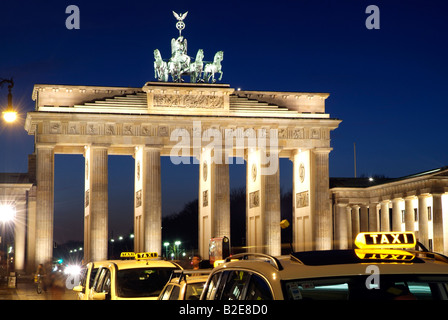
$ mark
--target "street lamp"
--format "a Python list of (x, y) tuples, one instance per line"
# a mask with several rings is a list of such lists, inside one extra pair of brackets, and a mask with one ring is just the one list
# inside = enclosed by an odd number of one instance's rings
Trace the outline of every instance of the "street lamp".
[(6, 122), (10, 123), (15, 121), (17, 118), (17, 113), (14, 109), (12, 105), (12, 96), (11, 89), (13, 88), (14, 84), (12, 77), (11, 79), (0, 79), (0, 87), (4, 86), (3, 85), (3, 84), (8, 83), (8, 104), (6, 110), (2, 112), (3, 118)]
[(164, 242), (163, 246), (165, 247), (166, 254), (166, 258), (168, 258), (168, 250), (170, 243), (168, 242)]
[(7, 222), (12, 221), (15, 217), (16, 214), (15, 209), (12, 205), (4, 204), (2, 205), (0, 205), (0, 222), (6, 223)]
[(181, 243), (181, 241), (175, 241), (174, 245), (175, 243), (176, 258), (179, 259), (179, 247)]

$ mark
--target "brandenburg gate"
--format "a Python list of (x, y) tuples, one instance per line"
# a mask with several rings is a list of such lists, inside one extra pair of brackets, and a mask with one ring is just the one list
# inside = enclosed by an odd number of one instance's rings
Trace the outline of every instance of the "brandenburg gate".
[[(208, 256), (208, 241), (211, 237), (230, 236), (229, 169), (230, 160), (217, 161), (218, 145), (224, 150), (221, 157), (242, 155), (246, 161), (247, 173), (247, 245), (260, 248), (274, 254), (280, 253), (280, 195), (278, 157), (285, 157), (293, 161), (294, 227), (294, 242), (297, 249), (311, 248), (313, 242), (315, 249), (330, 248), (332, 239), (332, 217), (330, 212), (328, 159), (330, 150), (330, 131), (338, 127), (339, 120), (331, 119), (325, 111), (325, 101), (329, 94), (314, 93), (239, 91), (222, 84), (190, 84), (150, 82), (140, 88), (51, 85), (34, 85), (33, 98), (36, 102), (36, 111), (28, 113), (25, 126), (28, 133), (35, 136), (37, 194), (36, 199), (36, 214), (35, 239), (29, 239), (28, 244), (35, 245), (35, 260), (40, 263), (52, 256), (53, 242), (54, 154), (83, 154), (85, 158), (85, 173), (84, 249), (86, 261), (103, 259), (107, 257), (108, 215), (108, 155), (132, 155), (135, 159), (135, 202), (134, 219), (135, 250), (161, 252), (161, 179), (160, 156), (171, 156), (174, 161), (181, 159), (188, 142), (189, 155), (199, 163), (199, 239), (201, 255)], [(273, 150), (267, 157), (269, 163), (263, 164), (259, 143), (250, 147), (250, 132), (256, 140), (266, 142), (265, 150)], [(274, 168), (272, 174), (263, 174), (262, 166)], [(271, 148), (271, 141), (276, 141), (277, 146)]]
[[(135, 160), (134, 195), (134, 250), (162, 252), (161, 156), (169, 156), (174, 164), (182, 163), (199, 164), (199, 224), (198, 229), (200, 254), (207, 259), (209, 238), (230, 235), (229, 164), (246, 162), (246, 187), (247, 245), (250, 250), (278, 255), (281, 248), (279, 158), (288, 158), (294, 163), (291, 177), (293, 184), (293, 245), (295, 250), (328, 249), (332, 248), (333, 228), (329, 187), (329, 172), (330, 132), (338, 127), (340, 120), (332, 119), (325, 109), (326, 93), (249, 91), (235, 89), (226, 84), (215, 84), (214, 74), (220, 72), (220, 68), (204, 67), (199, 74), (188, 73), (193, 80), (189, 83), (182, 83), (182, 76), (188, 74), (182, 63), (186, 53), (186, 38), (172, 39), (172, 57), (166, 65), (156, 51), (155, 71), (160, 81), (149, 82), (138, 88), (35, 84), (32, 97), (36, 104), (36, 110), (27, 114), (25, 130), (35, 137), (36, 177), (36, 198), (35, 223), (28, 227), (28, 262), (43, 263), (53, 256), (54, 154), (83, 154), (85, 161), (85, 189), (84, 212), (84, 261), (107, 259), (108, 240), (108, 157), (116, 155), (132, 155)], [(167, 82), (165, 66), (175, 82)], [(197, 54), (196, 63), (203, 56)], [(223, 54), (217, 54), (220, 63)]]

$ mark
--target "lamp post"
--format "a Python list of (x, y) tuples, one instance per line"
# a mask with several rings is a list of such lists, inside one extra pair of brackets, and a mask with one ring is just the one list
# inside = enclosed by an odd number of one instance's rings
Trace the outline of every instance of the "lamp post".
[(177, 259), (179, 259), (179, 247), (181, 243), (181, 241), (175, 241), (174, 245), (175, 243), (176, 258)]
[(165, 247), (166, 257), (168, 260), (168, 252), (170, 243), (168, 242), (164, 242), (163, 246)]
[(2, 87), (6, 82), (8, 85), (8, 104), (6, 110), (2, 112), (3, 118), (5, 122), (9, 123), (14, 122), (17, 118), (17, 111), (14, 110), (12, 103), (12, 95), (11, 91), (14, 86), (14, 83), (12, 78), (10, 79), (0, 79), (0, 87)]

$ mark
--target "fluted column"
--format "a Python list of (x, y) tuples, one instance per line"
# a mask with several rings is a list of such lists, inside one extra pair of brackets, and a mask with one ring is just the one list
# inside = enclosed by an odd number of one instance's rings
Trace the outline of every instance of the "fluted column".
[(364, 205), (361, 205), (360, 212), (360, 232), (365, 232), (369, 231), (369, 219), (368, 210), (368, 206)]
[(145, 251), (150, 252), (157, 252), (160, 256), (162, 252), (162, 222), (161, 177), (160, 148), (145, 148), (144, 152), (146, 153), (146, 166), (143, 162), (143, 177), (146, 177), (146, 192), (144, 192), (142, 196), (146, 201), (146, 209), (144, 221), (145, 221)]
[(405, 231), (415, 231), (414, 211), (413, 202), (414, 197), (412, 196), (405, 198)]
[(402, 200), (401, 198), (394, 198), (392, 201), (392, 227), (391, 231), (401, 231), (402, 219), (400, 204)]
[(160, 150), (160, 146), (138, 146), (135, 152), (135, 177), (134, 181), (135, 185), (134, 220), (134, 251), (139, 252), (157, 252), (160, 256), (162, 253), (162, 216), (161, 173)]
[(278, 162), (278, 153), (271, 152), (270, 157), (270, 161), (275, 161), (276, 164), (270, 163), (276, 170), (267, 170), (267, 165), (264, 161), (266, 150), (256, 149), (247, 149), (247, 163), (246, 190), (247, 202), (246, 206), (247, 216), (247, 244), (252, 251), (264, 252), (273, 255), (281, 255), (281, 249), (280, 207), (280, 186)]
[(443, 240), (444, 232), (443, 223), (442, 198), (442, 194), (438, 193), (432, 193), (433, 201), (433, 206), (432, 211), (433, 209), (433, 251), (445, 254), (447, 249), (444, 247), (444, 238)]
[(108, 147), (100, 145), (85, 146), (85, 215), (84, 238), (84, 257), (85, 261), (95, 261), (107, 259), (108, 245)]
[(37, 266), (36, 261), (36, 227), (37, 205), (37, 190), (36, 186), (32, 186), (28, 193), (27, 214), (27, 222), (26, 227), (27, 243), (26, 248), (27, 252), (26, 263), (26, 269), (27, 273), (35, 272)]
[(35, 244), (36, 248), (35, 255), (36, 253), (35, 262), (37, 264), (43, 264), (47, 262), (52, 258), (53, 250), (53, 234), (54, 212), (54, 146), (48, 145), (36, 144), (36, 181), (37, 185), (36, 198), (36, 222), (35, 220), (36, 233)]
[(422, 195), (418, 195), (418, 224), (419, 228), (418, 235), (418, 241), (422, 243), (425, 247), (429, 248), (428, 227), (427, 203), (427, 194), (420, 194)]
[(314, 210), (312, 219), (313, 223), (313, 227), (314, 245), (316, 250), (328, 250), (332, 248), (333, 229), (332, 222), (332, 216), (330, 208), (329, 189), (329, 156), (330, 148), (313, 149), (313, 161), (312, 161), (314, 168), (312, 171), (313, 177), (312, 176), (313, 194)]
[(14, 220), (14, 238), (15, 244), (14, 249), (15, 267), (15, 271), (25, 271), (25, 259), (26, 237), (26, 200), (24, 199), (16, 202), (16, 216)]
[(389, 200), (383, 200), (381, 203), (381, 215), (380, 230), (383, 231), (390, 231), (389, 211)]
[(369, 204), (369, 231), (371, 232), (375, 232), (379, 231), (378, 210), (378, 204), (377, 202), (373, 202)]
[(360, 231), (360, 206), (356, 205), (352, 206), (351, 219), (352, 217), (352, 225), (351, 223), (352, 228), (351, 237), (349, 241), (349, 247), (352, 247), (352, 245), (356, 236)]
[(215, 156), (213, 150), (205, 148), (201, 152), (200, 158), (199, 179), (199, 200), (198, 204), (199, 210), (199, 251), (203, 259), (209, 258), (208, 246), (211, 238), (222, 237), (226, 236), (230, 239), (230, 196), (229, 173), (229, 167), (224, 157)]
[(336, 206), (335, 229), (335, 241), (334, 245), (336, 249), (348, 249), (348, 218), (347, 209), (348, 207), (346, 203), (337, 203)]

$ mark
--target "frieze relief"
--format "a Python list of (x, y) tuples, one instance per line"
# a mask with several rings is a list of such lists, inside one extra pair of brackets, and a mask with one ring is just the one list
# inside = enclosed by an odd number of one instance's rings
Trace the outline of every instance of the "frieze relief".
[(260, 192), (258, 189), (257, 191), (251, 192), (249, 195), (249, 208), (252, 208), (259, 207), (260, 203)]
[[(43, 127), (43, 134), (61, 135), (65, 134), (72, 135), (93, 135), (116, 136), (144, 136), (169, 137), (175, 129), (183, 129), (189, 134), (190, 138), (208, 138), (221, 135), (222, 139), (229, 138), (259, 138), (268, 139), (277, 137), (282, 140), (327, 140), (329, 137), (329, 132), (321, 128), (285, 127), (278, 128), (266, 126), (260, 127), (236, 126), (231, 124), (209, 125), (204, 124), (197, 126), (193, 122), (180, 125), (173, 125), (161, 123), (135, 123), (99, 122), (69, 121), (65, 122), (57, 121), (36, 122)], [(32, 122), (31, 127), (36, 127), (36, 123)]]
[(309, 191), (306, 191), (302, 192), (296, 193), (296, 208), (301, 208), (308, 207), (309, 205)]
[(206, 95), (190, 95), (168, 94), (154, 94), (154, 107), (168, 107), (189, 108), (212, 109), (220, 109), (224, 108), (224, 96)]

